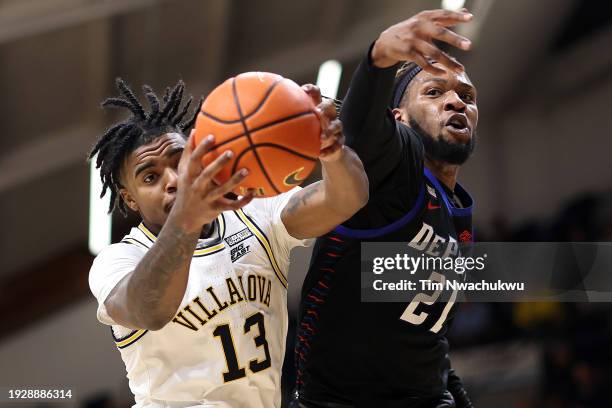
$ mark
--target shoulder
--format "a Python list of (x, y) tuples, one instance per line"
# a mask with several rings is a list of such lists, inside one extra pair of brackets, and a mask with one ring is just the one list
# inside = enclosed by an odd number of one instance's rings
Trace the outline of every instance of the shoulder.
[(88, 281), (90, 289), (100, 304), (103, 304), (106, 298), (110, 292), (121, 279), (134, 270), (147, 251), (137, 245), (121, 242), (109, 246), (103, 249), (95, 258), (89, 272)]
[(142, 257), (150, 247), (152, 245), (152, 241), (146, 236), (144, 232), (137, 227), (133, 227), (128, 234), (124, 236), (120, 242), (112, 244), (106, 247), (97, 255), (96, 260), (106, 260), (116, 258), (137, 256)]
[(89, 275), (90, 281), (97, 276), (101, 277), (111, 274), (118, 269), (123, 269), (132, 267), (139, 262), (146, 253), (150, 247), (149, 242), (144, 234), (137, 228), (132, 228), (129, 234), (124, 237), (120, 242), (112, 244), (102, 249), (95, 258), (92, 264)]
[(147, 250), (147, 249), (140, 245), (121, 241), (123, 242), (112, 244), (104, 248), (94, 259), (90, 272), (90, 276), (95, 273), (102, 272), (111, 268), (116, 265), (120, 265), (134, 261), (137, 262), (143, 257)]
[(131, 256), (136, 254), (140, 255), (146, 252), (147, 248), (143, 245), (138, 245), (133, 239), (127, 240), (125, 237), (121, 242), (115, 243), (108, 246), (101, 250), (99, 254), (95, 257), (94, 262), (97, 260), (104, 260), (113, 258), (118, 257), (127, 256)]

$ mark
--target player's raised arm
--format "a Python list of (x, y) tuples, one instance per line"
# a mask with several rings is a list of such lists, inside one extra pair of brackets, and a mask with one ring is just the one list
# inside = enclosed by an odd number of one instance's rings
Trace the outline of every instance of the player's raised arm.
[(436, 75), (444, 72), (430, 63), (432, 59), (452, 70), (463, 70), (463, 66), (436, 46), (433, 40), (438, 40), (467, 51), (471, 45), (470, 40), (455, 33), (446, 27), (470, 21), (474, 16), (466, 10), (459, 12), (444, 10), (430, 10), (421, 12), (410, 18), (392, 26), (382, 32), (371, 49), (371, 58), (374, 66), (380, 68), (388, 68), (402, 61), (414, 61), (426, 71)]
[(413, 61), (422, 66), (426, 71), (436, 73), (440, 70), (428, 62), (433, 59), (452, 69), (462, 69), (461, 65), (438, 48), (433, 41), (439, 40), (465, 50), (470, 47), (470, 41), (446, 28), (472, 19), (471, 13), (440, 10), (431, 10), (422, 12), (383, 31), (370, 49), (353, 76), (340, 113), (347, 145), (354, 149), (362, 160), (368, 172), (371, 191), (375, 191), (382, 180), (395, 169), (401, 159), (402, 141), (396, 130), (396, 121), (388, 108), (392, 97), (393, 85), (398, 64), (403, 61)]
[(123, 326), (140, 329), (157, 330), (165, 326), (174, 316), (184, 296), (189, 274), (189, 269), (195, 247), (204, 226), (210, 223), (223, 211), (237, 210), (250, 202), (253, 197), (250, 193), (235, 201), (223, 197), (242, 181), (247, 174), (245, 170), (238, 171), (232, 178), (222, 185), (215, 184), (212, 178), (229, 161), (231, 153), (227, 152), (203, 169), (201, 159), (214, 143), (212, 136), (194, 148), (194, 139), (191, 135), (186, 144), (176, 173), (176, 196), (166, 222), (163, 226), (155, 243), (140, 261), (134, 271), (124, 277), (112, 290), (105, 302), (106, 309), (112, 319)]
[(281, 218), (288, 232), (294, 237), (300, 239), (317, 237), (326, 233), (349, 218), (367, 203), (368, 197), (368, 180), (359, 157), (349, 148), (344, 145), (344, 139), (342, 131), (342, 123), (336, 117), (336, 110), (331, 100), (321, 101), (319, 89), (312, 85), (304, 85), (304, 89), (315, 101), (321, 122), (322, 129), (321, 140), (321, 152), (319, 158), (322, 164), (323, 180), (310, 185), (293, 195), (282, 211)]

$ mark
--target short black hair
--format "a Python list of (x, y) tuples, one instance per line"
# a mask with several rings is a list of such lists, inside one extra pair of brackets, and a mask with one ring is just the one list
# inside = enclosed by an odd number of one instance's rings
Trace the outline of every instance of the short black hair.
[(97, 154), (96, 167), (100, 169), (100, 177), (103, 184), (101, 198), (110, 190), (110, 201), (109, 214), (117, 207), (123, 215), (127, 215), (125, 204), (118, 194), (119, 189), (123, 187), (120, 182), (120, 170), (126, 156), (140, 146), (147, 144), (164, 134), (175, 132), (184, 136), (195, 123), (203, 98), (199, 101), (198, 106), (186, 121), (182, 122), (188, 111), (193, 98), (191, 96), (186, 104), (180, 109), (185, 86), (183, 81), (179, 81), (172, 89), (168, 86), (161, 102), (150, 86), (144, 85), (142, 89), (150, 107), (148, 113), (144, 108), (128, 84), (119, 77), (115, 82), (122, 96), (108, 98), (102, 102), (102, 107), (123, 108), (131, 111), (131, 116), (125, 120), (111, 126), (97, 142), (91, 150), (88, 157), (91, 161)]

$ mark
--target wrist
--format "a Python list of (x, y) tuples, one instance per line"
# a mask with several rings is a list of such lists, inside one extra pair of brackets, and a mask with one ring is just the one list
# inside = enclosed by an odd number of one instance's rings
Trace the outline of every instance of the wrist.
[(370, 58), (372, 65), (378, 68), (388, 68), (396, 64), (399, 62), (387, 56), (384, 45), (379, 37), (374, 43), (371, 49)]
[(199, 236), (204, 224), (200, 225), (194, 221), (193, 217), (183, 214), (179, 211), (175, 211), (177, 206), (174, 206), (170, 212), (166, 221), (166, 223), (182, 232), (187, 235), (194, 235)]
[(346, 152), (345, 145), (343, 144), (339, 146), (338, 146), (336, 151), (335, 149), (335, 151), (323, 156), (320, 156), (319, 159), (321, 161), (322, 165), (324, 165), (341, 161), (344, 157)]

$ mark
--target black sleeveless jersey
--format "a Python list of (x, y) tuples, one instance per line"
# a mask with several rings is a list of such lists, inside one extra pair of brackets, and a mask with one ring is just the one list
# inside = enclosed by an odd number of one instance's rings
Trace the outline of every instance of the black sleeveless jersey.
[[(388, 96), (378, 88), (391, 87), (393, 74), (371, 68), (366, 60), (358, 69), (345, 100), (342, 115), (348, 145), (354, 148), (362, 159), (370, 180), (370, 202), (348, 222), (317, 240), (313, 250), (311, 264), (302, 289), (295, 354), (297, 373), (296, 387), (299, 397), (305, 401), (322, 401), (361, 407), (404, 407), (417, 400), (438, 396), (446, 390), (450, 365), (446, 332), (455, 307), (450, 297), (429, 305), (407, 299), (405, 303), (361, 303), (360, 276), (361, 242), (419, 242), (422, 250), (443, 253), (449, 246), (472, 240), (472, 198), (458, 183), (453, 194), (462, 205), (456, 206), (451, 198), (453, 193), (440, 183), (423, 164), (423, 146), (413, 131), (395, 120), (389, 111), (385, 112)], [(351, 130), (352, 115), (370, 118), (354, 126), (367, 129), (372, 126), (372, 107), (363, 113), (360, 98), (367, 98), (369, 104), (384, 104), (379, 117), (388, 124), (378, 129), (388, 138), (383, 145), (377, 147), (357, 138)]]
[[(360, 245), (362, 241), (383, 242), (399, 241), (424, 243), (424, 251), (433, 247), (437, 251), (444, 252), (447, 246), (471, 239), (471, 198), (459, 185), (456, 192), (462, 202), (469, 205), (465, 208), (457, 208), (452, 204), (440, 183), (425, 169), (425, 179), (413, 209), (400, 219), (384, 228), (367, 230), (351, 229), (341, 226), (317, 241), (314, 248), (313, 259), (303, 287), (296, 347), (297, 384), (300, 394), (313, 401), (334, 401), (369, 406), (373, 403), (401, 404), (404, 399), (440, 395), (446, 388), (446, 380), (450, 366), (447, 341), (445, 335), (455, 307), (451, 302), (437, 302), (432, 305), (420, 304), (412, 311), (408, 310), (410, 299), (405, 303), (361, 303), (360, 298)], [(412, 313), (424, 320), (417, 325), (406, 320), (405, 313)]]

